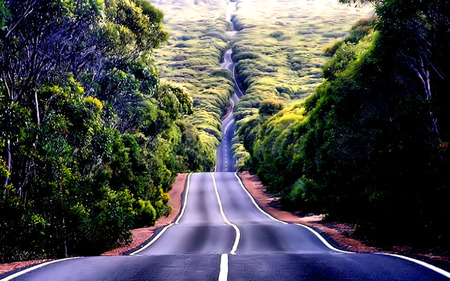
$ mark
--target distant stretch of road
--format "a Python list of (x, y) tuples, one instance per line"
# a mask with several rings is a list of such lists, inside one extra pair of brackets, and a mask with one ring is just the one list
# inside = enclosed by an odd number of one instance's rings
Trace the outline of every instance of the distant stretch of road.
[[(235, 160), (231, 148), (235, 130), (235, 122), (233, 114), (229, 114), (222, 122), (222, 141), (220, 145), (217, 150), (217, 163), (215, 171), (218, 172), (235, 172)], [(234, 80), (234, 92), (229, 101), (232, 108), (234, 108), (234, 106), (239, 100), (243, 95), (243, 93), (239, 87), (234, 74), (234, 64), (231, 57), (232, 53), (232, 49), (230, 49), (224, 53), (224, 60), (220, 67), (227, 69), (231, 72)]]

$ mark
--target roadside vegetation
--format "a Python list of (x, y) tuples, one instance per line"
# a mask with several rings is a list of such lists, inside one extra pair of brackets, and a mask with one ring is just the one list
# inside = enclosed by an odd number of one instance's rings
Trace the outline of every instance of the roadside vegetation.
[(42, 0), (6, 1), (0, 0), (0, 186), (0, 262), (45, 258), (98, 254), (130, 239), (129, 229), (154, 224), (156, 218), (170, 213), (168, 191), (177, 171), (198, 171), (212, 168), (212, 160), (202, 155), (210, 155), (210, 148), (203, 144), (197, 129), (182, 117), (193, 113), (193, 101), (186, 89), (173, 83), (160, 81), (152, 56), (153, 50), (168, 39), (168, 33), (162, 29), (163, 14), (146, 0), (119, 0), (103, 1), (81, 0), (56, 1)]
[[(332, 55), (322, 70), (323, 81), (307, 99), (291, 101), (278, 90), (265, 86), (268, 91), (255, 90), (258, 79), (246, 74), (244, 65), (252, 65), (244, 60), (239, 68), (241, 83), (250, 92), (242, 105), (238, 105), (239, 137), (249, 155), (245, 162), (245, 167), (258, 174), (270, 191), (280, 194), (282, 206), (287, 209), (328, 214), (328, 219), (356, 222), (355, 234), (384, 246), (403, 244), (437, 250), (448, 250), (450, 238), (446, 220), (450, 210), (448, 205), (450, 177), (448, 144), (450, 139), (449, 114), (450, 99), (446, 88), (450, 69), (446, 63), (449, 59), (448, 31), (450, 26), (447, 1), (414, 1), (396, 0), (387, 5), (382, 1), (376, 1), (376, 18), (358, 21), (351, 30), (348, 36), (325, 49), (326, 54)], [(269, 84), (273, 87), (283, 81), (274, 78)], [(302, 92), (294, 91), (294, 97), (301, 97)], [(244, 27), (250, 23), (238, 18)], [(276, 101), (260, 102), (268, 97)], [(234, 56), (239, 58), (239, 46), (234, 46), (238, 53)], [(257, 53), (251, 60), (259, 61)], [(281, 99), (282, 107), (277, 104)]]
[(221, 69), (220, 64), (224, 53), (228, 48), (228, 37), (226, 32), (230, 27), (225, 18), (228, 0), (193, 1), (169, 0), (160, 0), (155, 3), (165, 14), (164, 25), (170, 35), (169, 41), (155, 52), (155, 60), (160, 72), (160, 76), (165, 80), (173, 81), (189, 90), (193, 98), (193, 114), (185, 117), (186, 122), (193, 125), (199, 132), (201, 142), (207, 149), (206, 153), (197, 157), (208, 160), (209, 166), (203, 171), (212, 170), (216, 159), (216, 151), (221, 139), (221, 116), (225, 113), (226, 106), (233, 89), (230, 71)]
[(322, 68), (328, 58), (324, 53), (324, 48), (330, 47), (338, 40), (344, 38), (357, 19), (373, 15), (373, 9), (366, 7), (351, 8), (341, 4), (335, 0), (315, 1), (271, 1), (239, 0), (237, 4), (237, 14), (232, 18), (235, 28), (240, 31), (232, 39), (233, 59), (236, 63), (236, 73), (239, 84), (244, 89), (246, 94), (237, 105), (235, 110), (238, 137), (234, 140), (234, 152), (238, 157), (238, 167), (242, 168), (246, 158), (250, 155), (243, 145), (253, 138), (259, 129), (254, 126), (261, 119), (265, 119), (267, 115), (259, 116), (259, 108), (262, 101), (267, 100), (281, 101), (285, 106), (295, 107), (299, 100), (303, 100), (312, 94), (317, 85), (322, 81)]

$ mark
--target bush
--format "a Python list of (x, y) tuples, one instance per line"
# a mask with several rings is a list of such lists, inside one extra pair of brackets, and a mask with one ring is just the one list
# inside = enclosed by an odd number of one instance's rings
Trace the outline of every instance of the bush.
[(262, 116), (264, 117), (271, 116), (277, 113), (284, 108), (282, 102), (275, 100), (263, 100), (260, 104), (258, 113)]
[(141, 227), (152, 226), (155, 224), (156, 220), (156, 211), (154, 207), (152, 205), (150, 201), (146, 200), (139, 199), (138, 201), (137, 212), (135, 219), (135, 226), (137, 227)]

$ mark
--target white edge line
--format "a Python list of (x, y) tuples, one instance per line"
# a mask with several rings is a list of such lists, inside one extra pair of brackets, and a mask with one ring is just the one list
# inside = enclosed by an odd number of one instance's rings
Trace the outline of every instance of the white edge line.
[(277, 219), (263, 210), (261, 208), (256, 202), (252, 195), (249, 192), (244, 186), (243, 182), (242, 181), (237, 174), (237, 172), (234, 173), (234, 174), (240, 184), (242, 188), (246, 193), (249, 197), (256, 208), (262, 213), (271, 219), (277, 222), (284, 224), (288, 224), (288, 223)]
[(334, 251), (347, 254), (354, 254), (357, 252), (353, 252), (342, 250), (339, 249), (334, 247), (327, 241), (316, 231), (310, 227), (302, 224), (296, 223), (295, 224), (297, 225), (307, 229), (315, 235), (325, 246)]
[[(237, 174), (237, 172), (235, 172), (235, 176), (238, 180), (241, 186), (250, 198), (253, 203), (258, 209), (260, 211), (271, 219), (284, 224), (288, 224), (288, 223), (277, 219), (272, 216), (260, 208), (260, 207), (256, 202), (253, 197), (244, 186), (242, 182), (242, 181)], [(344, 253), (355, 253), (338, 249), (334, 247), (325, 240), (321, 235), (311, 228), (305, 225), (296, 223), (296, 225), (303, 227), (307, 229), (317, 236), (322, 243), (330, 249), (337, 252)]]
[[(232, 98), (233, 97), (230, 97), (231, 107), (234, 108), (235, 106), (235, 104)], [(231, 115), (231, 114), (230, 113), (230, 115)]]
[(186, 206), (187, 202), (188, 195), (190, 184), (190, 178), (192, 174), (191, 172), (188, 176), (186, 188), (185, 193), (185, 197), (183, 207), (180, 213), (180, 214), (175, 222), (168, 225), (162, 230), (150, 241), (143, 247), (131, 253), (130, 254), (130, 255), (134, 255), (142, 251), (150, 246), (157, 241), (157, 239), (164, 234), (166, 230), (175, 224), (178, 224), (185, 211)]
[(220, 269), (219, 278), (218, 276), (218, 281), (227, 281), (228, 275), (228, 254), (225, 253), (221, 255)]
[(172, 225), (173, 227), (173, 222), (165, 227), (149, 242), (146, 245), (139, 249), (131, 253), (130, 252), (130, 256), (137, 254), (142, 251), (149, 247), (150, 246), (158, 240), (160, 236), (162, 236), (168, 228), (169, 229)]
[(223, 119), (222, 123), (226, 122), (228, 119), (232, 118), (233, 114), (232, 112), (224, 119)]
[(184, 202), (183, 207), (180, 214), (175, 222), (175, 224), (178, 224), (180, 220), (184, 214), (186, 207), (188, 199), (188, 195), (190, 187), (190, 180), (192, 173), (191, 173), (188, 175), (186, 188)]
[(241, 236), (239, 228), (234, 224), (229, 221), (226, 216), (224, 212), (222, 204), (219, 193), (218, 194), (218, 189), (214, 174), (215, 173), (212, 173), (212, 177), (216, 195), (219, 205), (219, 209), (225, 223), (231, 226), (235, 229), (236, 233), (236, 236), (235, 241), (232, 248), (230, 252), (230, 254), (235, 255), (237, 250), (238, 244), (239, 246), (240, 236)]
[(77, 259), (80, 257), (71, 257), (73, 258), (68, 258), (57, 260), (47, 262), (43, 263), (37, 265), (23, 270), (15, 273), (6, 277), (2, 279), (0, 279), (0, 281), (8, 281), (18, 277), (22, 275), (35, 270), (46, 266), (51, 264), (65, 261), (73, 259)]
[[(435, 266), (419, 260), (412, 258), (396, 254), (382, 253), (378, 254), (391, 256), (407, 260), (423, 266), (444, 276), (450, 279), (450, 273), (442, 269)], [(303, 227), (307, 229), (311, 232), (326, 246), (330, 249), (337, 252), (348, 254), (355, 254), (355, 252), (352, 252), (338, 249), (334, 247), (327, 241), (317, 232), (313, 229), (308, 226), (302, 224), (296, 223), (296, 225)], [(262, 210), (256, 203), (253, 198), (245, 188), (240, 178), (238, 177), (236, 171), (235, 175), (238, 179), (241, 185), (250, 197), (259, 210), (271, 218), (280, 222), (285, 223), (274, 218)]]
[(225, 127), (223, 135), (226, 135), (227, 131), (230, 126), (231, 125), (235, 122), (231, 122)]
[(442, 269), (435, 266), (419, 260), (409, 257), (397, 254), (383, 253), (379, 253), (377, 254), (384, 255), (395, 257), (402, 259), (407, 260), (425, 267), (448, 278), (450, 278), (450, 272), (448, 272)]
[(235, 84), (237, 87), (237, 88), (242, 96), (244, 96), (244, 94), (241, 90), (237, 82), (236, 76), (235, 74), (235, 70), (236, 66), (234, 64), (233, 69), (233, 75), (232, 75), (235, 82)]
[[(396, 257), (402, 259), (418, 264), (427, 268), (448, 278), (450, 278), (450, 272), (448, 272), (440, 268), (422, 261), (409, 257), (397, 254), (383, 253), (377, 253), (375, 254), (382, 255)], [(309, 230), (314, 234), (329, 248), (334, 251), (336, 251), (342, 253), (351, 254), (355, 254), (355, 252), (351, 252), (338, 249), (329, 244), (321, 235), (311, 228), (305, 225), (296, 223), (296, 225), (303, 227)]]

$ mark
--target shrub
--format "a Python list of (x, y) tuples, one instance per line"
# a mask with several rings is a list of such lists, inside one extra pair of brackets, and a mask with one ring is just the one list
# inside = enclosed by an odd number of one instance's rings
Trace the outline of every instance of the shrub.
[(266, 100), (263, 100), (260, 104), (258, 113), (264, 117), (265, 116), (271, 116), (283, 109), (283, 103), (279, 101), (275, 100), (271, 100), (270, 99)]
[(137, 210), (135, 220), (135, 226), (138, 227), (152, 226), (155, 224), (156, 220), (156, 211), (154, 207), (152, 205), (150, 201), (146, 200), (139, 199), (138, 201), (138, 205), (136, 209)]

